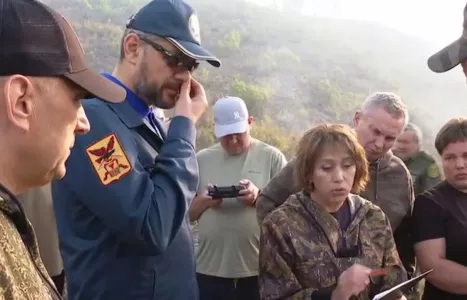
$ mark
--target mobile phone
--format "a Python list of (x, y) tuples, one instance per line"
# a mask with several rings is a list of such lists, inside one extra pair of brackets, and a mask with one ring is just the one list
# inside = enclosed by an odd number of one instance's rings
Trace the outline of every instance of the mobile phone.
[(244, 189), (244, 186), (240, 185), (225, 186), (221, 186), (213, 185), (215, 186), (209, 188), (208, 191), (208, 195), (210, 196), (214, 199), (229, 198), (233, 198), (239, 196), (239, 192)]

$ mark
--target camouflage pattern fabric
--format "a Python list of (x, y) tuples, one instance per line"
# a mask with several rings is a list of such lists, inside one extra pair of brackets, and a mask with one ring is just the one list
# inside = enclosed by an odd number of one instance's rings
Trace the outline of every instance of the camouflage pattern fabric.
[[(333, 289), (337, 284), (337, 280), (341, 273), (356, 263), (362, 264), (371, 268), (394, 267), (389, 275), (380, 277), (355, 299), (368, 300), (375, 294), (385, 290), (405, 280), (406, 274), (398, 255), (394, 241), (389, 221), (380, 208), (358, 196), (354, 195), (349, 197), (352, 219), (350, 225), (342, 237), (338, 221), (318, 204), (313, 201), (303, 191), (289, 197), (285, 203), (266, 217), (261, 227), (259, 267), (259, 273), (260, 295), (262, 300), (288, 299), (293, 300), (311, 299), (312, 293), (317, 290), (326, 289)], [(359, 249), (353, 254), (342, 257), (335, 255), (343, 249), (338, 249), (340, 237), (348, 249), (355, 248)]]
[(409, 170), (411, 174), (414, 187), (415, 196), (432, 187), (443, 180), (441, 173), (437, 164), (435, 160), (431, 155), (424, 151), (420, 151), (404, 162)]
[(445, 72), (453, 68), (467, 59), (467, 4), (464, 9), (464, 14), (463, 31), (461, 37), (452, 43), (433, 55), (428, 59), (428, 67), (434, 72), (440, 73)]
[(283, 167), (269, 182), (261, 191), (256, 200), (256, 208), (258, 223), (261, 224), (263, 220), (268, 214), (281, 205), (282, 205), (289, 196), (300, 191), (301, 187), (295, 183), (293, 173), (296, 159), (294, 158)]
[[(410, 215), (413, 207), (413, 203), (414, 199), (412, 181), (410, 174), (403, 162), (389, 151), (380, 160), (370, 165), (370, 181), (367, 186), (366, 190), (360, 193), (361, 196), (379, 206), (388, 217), (394, 230), (400, 225), (405, 216)], [(259, 224), (272, 211), (283, 203), (290, 195), (298, 192), (302, 188), (294, 183), (293, 171), (295, 160), (293, 159), (262, 189), (257, 201), (257, 216)]]
[(50, 291), (55, 289), (53, 282), (49, 276), (41, 260), (34, 232), (31, 224), (27, 221), (26, 231), (28, 236), (31, 237), (32, 245), (27, 247), (23, 241), (19, 232), (12, 220), (15, 213), (4, 197), (0, 197), (0, 202), (0, 299), (9, 300), (42, 300), (61, 299), (56, 291), (54, 295)]

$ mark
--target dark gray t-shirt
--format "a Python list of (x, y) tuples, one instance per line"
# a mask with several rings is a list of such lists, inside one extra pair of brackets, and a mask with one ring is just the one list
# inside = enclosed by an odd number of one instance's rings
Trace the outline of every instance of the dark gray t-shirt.
[(350, 207), (348, 200), (346, 200), (339, 210), (336, 212), (330, 214), (338, 221), (342, 231), (346, 231), (346, 230), (349, 226), (351, 222), (351, 218)]

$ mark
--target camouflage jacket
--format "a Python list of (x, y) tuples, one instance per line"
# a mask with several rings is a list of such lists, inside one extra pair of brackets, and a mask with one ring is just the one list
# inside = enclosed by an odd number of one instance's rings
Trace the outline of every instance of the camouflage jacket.
[(4, 187), (0, 187), (0, 299), (11, 300), (56, 300), (61, 299), (41, 260), (34, 231), (30, 223), (27, 219), (21, 206), (16, 198), (8, 193)]
[[(415, 271), (415, 256), (413, 251), (412, 242), (410, 235), (410, 217), (413, 209), (414, 197), (412, 178), (407, 168), (403, 162), (390, 151), (377, 161), (371, 164), (369, 168), (370, 176), (370, 180), (365, 190), (359, 195), (380, 207), (387, 216), (393, 230), (395, 240), (400, 257), (410, 275), (413, 275)], [(261, 191), (257, 199), (257, 217), (260, 224), (267, 215), (269, 213), (279, 206), (292, 194), (297, 192), (302, 188), (294, 183), (293, 171), (295, 159), (293, 159), (275, 176), (271, 180)]]
[[(376, 162), (370, 165), (370, 180), (365, 191), (359, 194), (364, 198), (379, 206), (388, 217), (392, 227), (395, 231), (406, 216), (410, 216), (413, 208), (414, 196), (411, 176), (403, 162), (390, 151)], [(260, 224), (266, 215), (282, 204), (290, 195), (298, 192), (302, 188), (294, 183), (293, 169), (295, 162), (294, 158), (262, 189), (257, 201), (257, 217)]]
[(415, 196), (429, 189), (435, 185), (443, 180), (441, 173), (435, 160), (431, 155), (424, 151), (421, 151), (416, 154), (404, 162), (411, 173), (412, 179), (414, 186)]
[[(396, 249), (389, 221), (380, 208), (358, 196), (352, 195), (348, 197), (351, 210), (351, 224), (345, 232), (341, 231), (338, 221), (318, 204), (313, 201), (303, 191), (289, 197), (285, 204), (267, 216), (261, 226), (259, 265), (259, 274), (260, 294), (262, 300), (286, 299), (295, 300), (307, 300), (312, 299), (312, 292), (326, 290), (331, 292), (337, 284), (337, 280), (341, 273), (357, 262), (371, 268), (394, 267), (389, 275), (380, 277), (355, 299), (368, 300), (374, 295), (407, 279)], [(352, 250), (348, 255), (339, 255), (339, 245)]]

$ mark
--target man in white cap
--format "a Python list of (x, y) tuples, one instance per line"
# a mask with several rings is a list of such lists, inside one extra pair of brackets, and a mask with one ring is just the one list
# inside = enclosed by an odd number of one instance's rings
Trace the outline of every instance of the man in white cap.
[[(243, 100), (236, 97), (226, 97), (217, 101), (214, 106), (214, 133), (220, 142), (197, 153), (199, 168), (199, 179), (198, 192), (189, 209), (190, 220), (197, 223), (198, 237), (198, 245), (196, 255), (198, 285), (200, 293), (200, 300), (233, 300), (237, 299), (248, 300), (260, 299), (257, 281), (258, 269), (259, 237), (260, 231), (256, 218), (256, 199), (260, 189), (267, 184), (272, 177), (280, 171), (287, 162), (285, 156), (276, 148), (251, 137), (250, 129), (254, 119), (249, 113)], [(208, 195), (208, 187), (214, 185), (218, 187), (227, 186), (241, 186), (238, 196), (221, 199), (215, 199)]]

